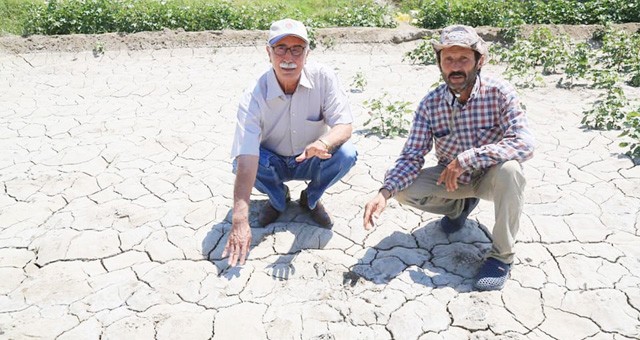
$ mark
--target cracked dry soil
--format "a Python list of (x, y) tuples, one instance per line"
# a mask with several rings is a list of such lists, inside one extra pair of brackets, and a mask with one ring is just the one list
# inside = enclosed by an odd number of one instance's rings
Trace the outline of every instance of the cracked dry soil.
[[(490, 244), (494, 204), (482, 201), (463, 230), (448, 237), (437, 228), (438, 216), (411, 210), (391, 200), (376, 229), (368, 233), (362, 229), (363, 206), (377, 189), (404, 142), (402, 138), (384, 139), (367, 133), (365, 102), (388, 92), (392, 98), (417, 104), (440, 76), (436, 67), (411, 65), (401, 59), (428, 31), (404, 27), (394, 30), (364, 29), (329, 29), (318, 32), (320, 44), (310, 58), (333, 66), (346, 91), (357, 71), (369, 80), (364, 92), (348, 92), (355, 120), (353, 140), (360, 153), (355, 169), (326, 193), (325, 204), (337, 219), (333, 231), (317, 228), (293, 201), (279, 221), (267, 228), (252, 228), (252, 250), (246, 265), (230, 269), (221, 255), (229, 229), (233, 178), (229, 153), (239, 96), (252, 79), (269, 65), (263, 47), (266, 32), (173, 32), (53, 37), (0, 37), (0, 181), (0, 338), (71, 339), (467, 339), (637, 339), (640, 335), (640, 170), (620, 151), (616, 131), (592, 131), (581, 128), (581, 113), (601, 92), (581, 86), (570, 90), (556, 88), (557, 77), (547, 77), (545, 87), (519, 90), (538, 143), (534, 159), (523, 163), (528, 183), (513, 275), (502, 292), (471, 292), (472, 278)], [(577, 38), (588, 37), (593, 27), (553, 27)], [(267, 198), (255, 193), (251, 213), (251, 220)], [(638, 104), (640, 90), (624, 87), (628, 99)], [(91, 51), (97, 41), (104, 42), (105, 53), (95, 57)], [(497, 35), (496, 28), (480, 28), (488, 41)], [(290, 187), (295, 198), (306, 184), (294, 182)], [(482, 72), (499, 73), (505, 69), (491, 64)]]

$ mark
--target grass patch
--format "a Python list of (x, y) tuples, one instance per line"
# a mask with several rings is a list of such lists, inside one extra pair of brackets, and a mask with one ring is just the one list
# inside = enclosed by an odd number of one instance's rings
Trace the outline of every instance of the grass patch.
[(396, 20), (411, 22), (424, 28), (441, 28), (454, 23), (478, 26), (512, 27), (522, 24), (590, 24), (640, 22), (640, 2), (624, 0), (582, 0), (578, 2), (567, 0), (498, 0), (494, 1), (478, 0), (394, 0), (391, 6), (382, 6), (371, 0), (279, 0), (62, 0), (0, 0), (0, 33), (27, 34), (60, 34), (152, 31), (165, 28), (174, 29), (182, 28), (188, 31), (227, 29), (268, 29), (270, 22), (286, 17), (297, 18), (313, 28), (337, 26), (386, 27), (396, 27)]
[(416, 9), (420, 12), (418, 16), (419, 25), (425, 28), (441, 28), (453, 24), (463, 24), (473, 26), (488, 26), (507, 27), (520, 24), (594, 24), (636, 22), (640, 21), (640, 2), (624, 0), (583, 0), (579, 1), (569, 0), (498, 0), (494, 1), (478, 0), (412, 0), (405, 2), (401, 2), (399, 7), (406, 10), (408, 5), (410, 9)]
[(36, 2), (34, 0), (0, 0), (0, 35), (5, 34), (23, 34), (23, 24), (26, 19), (27, 13), (26, 7)]
[(303, 21), (311, 28), (338, 26), (360, 26), (395, 27), (396, 23), (391, 16), (391, 7), (378, 5), (372, 0), (337, 0), (333, 1), (323, 0), (278, 1), (274, 0), (47, 0), (0, 0), (0, 12), (3, 18), (1, 29), (6, 33), (21, 34), (96, 34), (110, 32), (124, 32), (157, 31), (165, 28), (192, 31), (231, 29), (268, 29), (271, 22), (287, 17)]
[(264, 0), (231, 0), (232, 4), (240, 6), (256, 6), (260, 7), (277, 6), (284, 3), (283, 10), (289, 17), (294, 14), (301, 15), (300, 19), (319, 17), (332, 13), (342, 8), (362, 5), (370, 2), (360, 0), (356, 1), (342, 0), (310, 0), (288, 1)]

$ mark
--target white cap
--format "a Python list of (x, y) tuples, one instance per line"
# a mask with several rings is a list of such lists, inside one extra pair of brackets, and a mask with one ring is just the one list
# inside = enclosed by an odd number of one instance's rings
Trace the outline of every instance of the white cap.
[(274, 45), (283, 38), (290, 35), (295, 36), (305, 41), (306, 44), (309, 44), (309, 41), (306, 28), (302, 22), (295, 20), (287, 18), (273, 23), (270, 28), (268, 41), (269, 45)]

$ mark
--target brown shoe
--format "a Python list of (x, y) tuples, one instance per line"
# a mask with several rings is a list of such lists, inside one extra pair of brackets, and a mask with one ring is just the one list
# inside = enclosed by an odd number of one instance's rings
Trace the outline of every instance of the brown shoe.
[(277, 220), (280, 214), (280, 212), (275, 209), (269, 202), (266, 202), (260, 211), (258, 217), (258, 223), (260, 227), (265, 227), (270, 224)]
[[(271, 202), (267, 202), (262, 208), (259, 213), (258, 218), (258, 222), (259, 226), (264, 227), (276, 221), (281, 213), (274, 208), (270, 203)], [(290, 192), (289, 188), (285, 184), (285, 202), (291, 202)]]
[(309, 208), (306, 190), (302, 190), (300, 198), (299, 203), (303, 209), (309, 211), (310, 215), (314, 222), (315, 222), (322, 227), (326, 228), (330, 228), (333, 226), (334, 222), (332, 217), (319, 200), (313, 210)]

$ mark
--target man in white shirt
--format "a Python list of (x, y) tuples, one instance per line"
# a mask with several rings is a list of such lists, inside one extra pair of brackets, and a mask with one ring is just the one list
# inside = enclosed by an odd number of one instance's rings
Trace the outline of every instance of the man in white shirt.
[(330, 228), (334, 222), (319, 200), (325, 190), (343, 177), (356, 162), (357, 153), (354, 146), (348, 141), (352, 131), (352, 117), (346, 94), (340, 90), (336, 76), (329, 68), (318, 64), (307, 64), (309, 41), (306, 28), (300, 21), (285, 19), (272, 24), (266, 49), (272, 66), (242, 98), (238, 110), (238, 119), (231, 155), (234, 160), (235, 183), (232, 227), (222, 257), (229, 255), (229, 265), (244, 264), (251, 241), (251, 233), (248, 218), (251, 191), (253, 187), (268, 195), (269, 200), (259, 213), (258, 222), (263, 227), (275, 221), (285, 209), (290, 198), (289, 189), (283, 182), (293, 180), (309, 181), (307, 188), (301, 192), (299, 203), (320, 226)]

